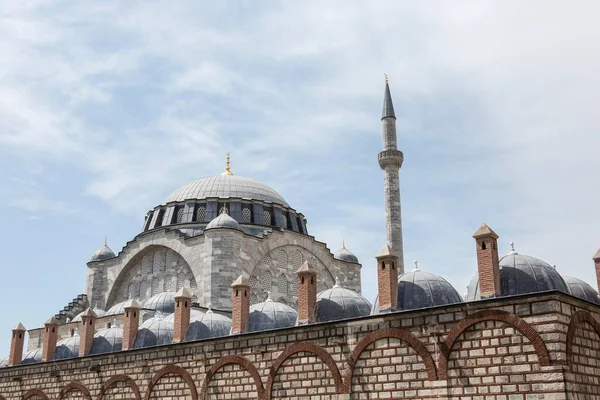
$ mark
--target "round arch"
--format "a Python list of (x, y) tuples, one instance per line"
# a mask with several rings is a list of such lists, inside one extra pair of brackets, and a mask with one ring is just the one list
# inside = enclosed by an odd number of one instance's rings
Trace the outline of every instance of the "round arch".
[(573, 315), (570, 321), (567, 334), (566, 343), (566, 349), (567, 363), (569, 368), (572, 372), (573, 366), (573, 347), (576, 330), (579, 327), (584, 323), (587, 323), (592, 326), (598, 336), (600, 336), (600, 324), (588, 311), (580, 310)]
[(58, 400), (62, 400), (68, 393), (74, 391), (78, 391), (82, 393), (84, 397), (88, 400), (91, 400), (91, 396), (88, 389), (83, 385), (77, 381), (73, 381), (61, 389), (60, 394), (59, 392)]
[(449, 357), (452, 351), (452, 347), (459, 336), (470, 327), (478, 323), (488, 321), (499, 321), (507, 323), (518, 330), (529, 339), (536, 353), (540, 366), (549, 366), (550, 362), (549, 353), (543, 340), (537, 331), (528, 323), (514, 314), (505, 311), (497, 310), (485, 310), (476, 313), (460, 321), (452, 328), (443, 344), (439, 362), (439, 372), (438, 370), (439, 379), (447, 379), (447, 369)]
[(146, 393), (144, 397), (145, 400), (150, 400), (151, 394), (154, 387), (159, 380), (164, 376), (170, 374), (174, 374), (180, 377), (185, 381), (189, 388), (192, 400), (198, 400), (197, 391), (193, 380), (189, 373), (184, 369), (180, 367), (173, 365), (167, 365), (160, 370), (155, 373), (150, 382), (147, 389)]
[(44, 400), (49, 400), (48, 396), (42, 391), (38, 389), (30, 389), (23, 395), (22, 399), (25, 400), (26, 400), (34, 396), (36, 396), (40, 397)]
[(119, 382), (123, 382), (129, 386), (133, 392), (135, 396), (136, 400), (141, 400), (141, 395), (138, 387), (133, 379), (128, 376), (124, 375), (117, 375), (112, 377), (103, 385), (97, 398), (97, 400), (102, 400), (106, 392), (114, 385)]
[(209, 369), (202, 384), (200, 392), (200, 399), (202, 400), (206, 398), (209, 383), (216, 372), (224, 366), (230, 364), (235, 364), (239, 365), (249, 373), (253, 379), (257, 390), (258, 397), (263, 399), (264, 393), (264, 388), (258, 371), (250, 361), (242, 356), (234, 355), (229, 355), (221, 358)]

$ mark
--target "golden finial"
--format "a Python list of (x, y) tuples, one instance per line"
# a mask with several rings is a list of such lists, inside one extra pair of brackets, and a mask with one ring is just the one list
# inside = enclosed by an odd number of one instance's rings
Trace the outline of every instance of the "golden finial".
[(384, 73), (385, 81), (386, 85), (389, 81), (388, 77), (386, 73)]
[(230, 169), (230, 154), (228, 151), (226, 159), (226, 165), (225, 172), (222, 173), (222, 175), (227, 176), (232, 176), (233, 174)]
[(227, 214), (228, 216), (228, 210), (225, 204), (221, 209), (221, 214)]

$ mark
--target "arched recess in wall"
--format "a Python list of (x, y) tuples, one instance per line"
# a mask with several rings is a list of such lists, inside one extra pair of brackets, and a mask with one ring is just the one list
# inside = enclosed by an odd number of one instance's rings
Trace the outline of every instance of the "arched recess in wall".
[(111, 389), (120, 387), (117, 384), (122, 383), (130, 388), (134, 395), (136, 400), (141, 400), (141, 395), (138, 387), (133, 379), (125, 375), (117, 375), (112, 377), (103, 385), (97, 398), (97, 400), (104, 400), (106, 395), (107, 397)]
[(80, 392), (85, 399), (87, 400), (91, 400), (91, 396), (87, 388), (78, 382), (74, 381), (73, 381), (61, 389), (60, 394), (59, 392), (58, 400), (61, 400), (69, 394), (69, 393), (74, 392)]
[(49, 400), (49, 399), (46, 394), (42, 391), (38, 389), (30, 389), (23, 395), (22, 400), (33, 399), (31, 400), (35, 399), (37, 400), (37, 398), (44, 400)]
[[(274, 362), (269, 372), (269, 374), (265, 388), (265, 398), (272, 398), (272, 392), (275, 380), (282, 365), (288, 360), (292, 358), (298, 353), (307, 353), (314, 356), (327, 366), (328, 371), (331, 373), (333, 382), (335, 389), (335, 393), (339, 394), (343, 391), (342, 382), (342, 378), (335, 362), (331, 356), (327, 351), (320, 347), (311, 343), (297, 343), (285, 349)], [(320, 375), (319, 380), (323, 380), (322, 375)]]
[[(221, 358), (209, 369), (202, 384), (199, 399), (204, 400), (208, 398), (209, 387), (214, 375), (225, 366), (233, 364), (240, 366), (244, 370), (252, 377), (258, 398), (262, 399), (264, 396), (264, 390), (259, 372), (249, 360), (241, 356), (233, 355), (229, 355)], [(232, 382), (232, 386), (235, 386), (235, 382)]]
[(438, 374), (439, 379), (447, 379), (448, 375), (448, 362), (455, 342), (459, 336), (469, 328), (477, 323), (489, 321), (497, 321), (506, 323), (521, 332), (531, 343), (538, 358), (538, 362), (540, 366), (550, 366), (550, 360), (548, 351), (543, 340), (537, 331), (528, 323), (514, 314), (505, 311), (497, 310), (484, 310), (467, 317), (456, 324), (448, 334), (444, 342), (441, 346)]
[(569, 324), (568, 333), (567, 331), (566, 347), (567, 365), (568, 363), (569, 370), (573, 371), (574, 363), (574, 356), (573, 351), (574, 341), (577, 329), (586, 323), (590, 325), (600, 338), (600, 323), (593, 317), (591, 313), (582, 310), (577, 312), (573, 315)]
[[(168, 247), (164, 246), (153, 245), (145, 248), (133, 257), (122, 270), (112, 286), (107, 301), (106, 310), (115, 304), (133, 297), (144, 300), (152, 295), (158, 289), (161, 293), (165, 287), (165, 280), (171, 277), (180, 275), (189, 277), (192, 279), (185, 279), (184, 285), (194, 291), (192, 286), (197, 287), (196, 281), (192, 271), (188, 263), (179, 253)], [(172, 291), (176, 291), (176, 285), (170, 285), (168, 290)], [(140, 293), (140, 288), (144, 289), (145, 293)], [(152, 282), (154, 282), (154, 290), (152, 287)], [(142, 281), (146, 284), (141, 285)]]
[(352, 353), (345, 372), (343, 388), (345, 393), (351, 393), (352, 379), (355, 370), (356, 364), (364, 350), (370, 345), (382, 339), (398, 339), (405, 343), (415, 351), (421, 358), (425, 366), (429, 380), (437, 380), (437, 373), (435, 363), (431, 355), (423, 343), (411, 333), (403, 329), (391, 328), (385, 328), (367, 335), (358, 342)]
[(297, 277), (296, 272), (300, 267), (304, 261), (312, 259), (315, 264), (317, 270), (318, 292), (324, 290), (333, 286), (335, 282), (335, 277), (323, 262), (311, 251), (303, 247), (296, 245), (286, 244), (269, 250), (250, 270), (249, 275), (254, 302), (263, 301), (266, 296), (267, 292), (271, 292), (273, 299), (283, 299), (290, 305), (296, 306), (297, 300)]
[(166, 389), (166, 393), (162, 394), (155, 387), (159, 385), (159, 381), (164, 377), (168, 375), (174, 375), (179, 376), (189, 391), (191, 400), (198, 400), (197, 391), (193, 380), (189, 373), (183, 368), (173, 365), (167, 365), (157, 372), (155, 373), (150, 382), (144, 397), (145, 400), (149, 400), (153, 398), (153, 394), (156, 393), (156, 397), (158, 398), (170, 396), (173, 390), (182, 390), (173, 386), (177, 385), (173, 382), (169, 382), (169, 389)]

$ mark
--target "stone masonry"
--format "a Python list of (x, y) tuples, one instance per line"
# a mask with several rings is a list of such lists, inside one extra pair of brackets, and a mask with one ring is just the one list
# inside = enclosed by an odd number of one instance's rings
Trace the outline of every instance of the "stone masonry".
[(5, 368), (0, 370), (0, 399), (133, 399), (314, 399), (387, 399), (394, 398), (472, 400), (535, 400), (591, 399), (600, 397), (600, 307), (558, 292), (547, 293), (488, 300), (406, 312), (398, 312), (355, 319), (210, 339), (66, 360)]

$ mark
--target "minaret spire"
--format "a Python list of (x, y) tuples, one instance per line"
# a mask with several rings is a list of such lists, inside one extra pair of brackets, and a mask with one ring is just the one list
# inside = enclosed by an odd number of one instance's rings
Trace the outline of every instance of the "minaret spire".
[(385, 75), (386, 82), (384, 96), (382, 115), (383, 151), (379, 153), (378, 160), (380, 167), (384, 172), (384, 192), (386, 219), (386, 238), (388, 244), (398, 256), (398, 275), (404, 273), (403, 245), (400, 195), (399, 170), (403, 162), (403, 153), (397, 149), (396, 126), (396, 120), (387, 75)]

